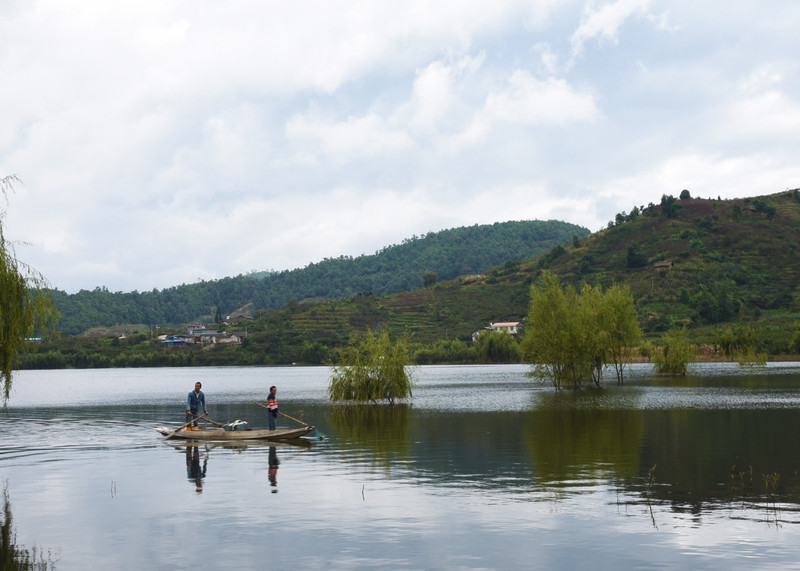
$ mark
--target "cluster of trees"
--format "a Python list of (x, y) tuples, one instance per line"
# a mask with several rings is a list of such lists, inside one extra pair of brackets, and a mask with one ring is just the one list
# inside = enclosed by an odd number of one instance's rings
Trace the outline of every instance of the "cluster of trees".
[(478, 274), (508, 261), (531, 258), (559, 244), (569, 242), (573, 236), (587, 236), (590, 231), (577, 225), (552, 221), (514, 221), (445, 230), (406, 240), (401, 244), (386, 247), (372, 255), (331, 257), (300, 269), (249, 274), (146, 292), (111, 292), (104, 286), (71, 294), (57, 290), (52, 291), (52, 297), (62, 316), (58, 324), (59, 332), (74, 336), (97, 326), (106, 327), (124, 323), (170, 326), (223, 317), (249, 305), (256, 310), (279, 310), (294, 301), (317, 298), (346, 299), (365, 292), (381, 295), (433, 286), (438, 280), (451, 280), (461, 275)]
[[(765, 351), (761, 351), (759, 347), (755, 329), (751, 327), (739, 326), (735, 328), (728, 327), (720, 334), (719, 345), (726, 356), (732, 360), (736, 360), (741, 364), (766, 364), (767, 355)], [(795, 334), (795, 339), (800, 339), (800, 332)]]
[(530, 361), (537, 364), (534, 371), (537, 376), (550, 381), (558, 391), (567, 383), (577, 389), (586, 380), (596, 386), (600, 384), (603, 367), (613, 365), (618, 384), (623, 384), (625, 367), (642, 336), (632, 296), (627, 288), (615, 284), (603, 293), (602, 287), (585, 284), (579, 292), (571, 286), (563, 287), (559, 279), (551, 272), (544, 272), (531, 289), (531, 298), (523, 345), (524, 352)]
[(459, 339), (440, 339), (429, 345), (422, 346), (418, 346), (413, 350), (412, 357), (413, 362), (419, 365), (424, 365), (444, 363), (464, 363), (466, 364), (478, 362), (478, 354), (476, 350), (475, 344), (466, 342)]
[[(641, 215), (652, 217), (656, 217), (660, 214), (666, 218), (677, 218), (683, 211), (683, 207), (674, 196), (665, 194), (661, 198), (660, 204), (657, 205), (651, 202), (646, 206), (634, 206), (630, 213), (623, 212), (617, 213), (614, 220), (608, 223), (608, 228), (612, 228), (637, 219)], [(686, 188), (681, 192), (679, 197), (681, 201), (691, 199), (691, 194)]]

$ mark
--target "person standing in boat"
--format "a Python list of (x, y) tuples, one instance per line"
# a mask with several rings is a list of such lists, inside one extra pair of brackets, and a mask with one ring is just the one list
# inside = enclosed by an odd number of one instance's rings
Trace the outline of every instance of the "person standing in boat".
[(279, 412), (278, 405), (276, 397), (277, 390), (275, 386), (271, 386), (269, 394), (267, 398), (267, 402), (269, 425), (269, 430), (276, 430), (276, 420), (278, 416)]
[(207, 415), (206, 401), (204, 393), (201, 389), (202, 385), (200, 382), (196, 382), (194, 390), (188, 393), (187, 400), (187, 410), (186, 414), (187, 418), (187, 422), (191, 421), (193, 423), (187, 426), (187, 430), (199, 430), (198, 423), (201, 407), (204, 415)]

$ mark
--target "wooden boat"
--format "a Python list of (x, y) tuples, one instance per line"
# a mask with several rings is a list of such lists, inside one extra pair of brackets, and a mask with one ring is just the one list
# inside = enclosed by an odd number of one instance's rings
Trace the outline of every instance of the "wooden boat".
[(305, 426), (294, 429), (282, 429), (270, 430), (266, 428), (231, 430), (226, 430), (222, 428), (209, 428), (191, 431), (183, 429), (176, 431), (168, 427), (157, 427), (157, 431), (171, 439), (221, 441), (242, 440), (289, 440), (299, 438), (314, 430), (314, 426)]

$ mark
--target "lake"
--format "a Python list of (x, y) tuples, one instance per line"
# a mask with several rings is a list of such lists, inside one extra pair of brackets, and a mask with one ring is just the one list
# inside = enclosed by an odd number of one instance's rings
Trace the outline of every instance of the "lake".
[[(731, 569), (798, 568), (800, 557), (800, 363), (772, 363), (765, 367), (740, 367), (736, 364), (695, 364), (685, 378), (656, 376), (649, 365), (634, 365), (623, 388), (608, 382), (603, 389), (556, 392), (527, 378), (527, 366), (429, 366), (414, 369), (418, 385), (409, 405), (348, 408), (326, 404), (325, 395), (330, 370), (323, 367), (125, 369), (18, 372), (7, 411), (0, 411), (0, 483), (4, 484), (5, 532), (0, 562), (23, 556), (47, 569), (353, 569), (660, 568)], [(212, 420), (247, 420), (251, 427), (267, 426), (265, 411), (250, 401), (265, 400), (269, 385), (276, 384), (281, 411), (315, 425), (319, 432), (302, 446), (251, 443), (237, 446), (164, 441), (154, 428), (183, 424), (186, 396), (197, 380), (202, 382)], [(297, 426), (291, 419), (279, 418), (279, 428)]]

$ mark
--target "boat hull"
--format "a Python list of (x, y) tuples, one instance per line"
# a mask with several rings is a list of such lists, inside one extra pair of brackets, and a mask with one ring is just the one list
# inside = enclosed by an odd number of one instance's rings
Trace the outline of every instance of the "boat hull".
[(295, 439), (303, 436), (314, 430), (314, 426), (306, 426), (295, 429), (281, 429), (271, 430), (262, 428), (262, 429), (227, 430), (222, 429), (186, 430), (180, 430), (176, 432), (166, 427), (160, 427), (155, 430), (171, 439), (200, 440), (226, 441), (243, 440), (286, 440)]

